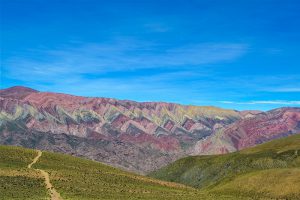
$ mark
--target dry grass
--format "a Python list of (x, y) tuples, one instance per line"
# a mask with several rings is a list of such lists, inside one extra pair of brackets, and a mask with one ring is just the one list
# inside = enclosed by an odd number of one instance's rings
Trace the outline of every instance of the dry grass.
[(184, 158), (177, 161), (168, 166), (150, 174), (150, 176), (167, 181), (172, 181), (192, 186), (212, 194), (219, 195), (228, 195), (238, 199), (246, 197), (257, 199), (263, 198), (270, 199), (300, 199), (300, 135), (300, 134), (273, 141), (251, 148), (242, 151), (224, 155), (206, 156), (196, 156)]
[(252, 172), (238, 177), (231, 181), (223, 185), (220, 185), (211, 191), (222, 194), (227, 194), (229, 193), (234, 196), (247, 196), (251, 195), (254, 197), (261, 197), (279, 199), (300, 199), (300, 168), (290, 168), (288, 169), (276, 169), (264, 170), (256, 172)]

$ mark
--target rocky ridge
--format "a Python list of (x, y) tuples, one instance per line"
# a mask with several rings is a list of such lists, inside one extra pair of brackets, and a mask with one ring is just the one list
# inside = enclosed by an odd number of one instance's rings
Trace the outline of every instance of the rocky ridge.
[(42, 92), (21, 86), (0, 90), (0, 144), (16, 145), (71, 154), (96, 160), (131, 171), (144, 174), (161, 167), (179, 158), (189, 155), (224, 153), (237, 150), (279, 137), (295, 133), (300, 130), (299, 121), (300, 108), (283, 108), (267, 112), (253, 111), (238, 111), (205, 106), (191, 106), (160, 102), (137, 102), (125, 100), (119, 100), (108, 98), (93, 98), (76, 96), (58, 93)]

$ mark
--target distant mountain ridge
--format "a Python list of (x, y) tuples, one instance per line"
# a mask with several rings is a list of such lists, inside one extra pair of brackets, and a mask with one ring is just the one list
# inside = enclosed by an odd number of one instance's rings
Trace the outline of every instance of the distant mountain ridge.
[(149, 176), (163, 180), (185, 184), (211, 193), (217, 195), (219, 194), (231, 196), (232, 197), (227, 199), (243, 199), (243, 197), (250, 197), (248, 199), (285, 199), (298, 200), (300, 196), (300, 167), (300, 158), (299, 154), (300, 148), (300, 134), (296, 134), (291, 136), (275, 140), (236, 152), (222, 155), (191, 156), (180, 159), (169, 165), (149, 174)]
[(210, 136), (206, 140), (200, 141), (195, 145), (194, 155), (213, 154), (232, 152), (238, 150), (253, 146), (278, 138), (284, 137), (295, 134), (300, 131), (300, 108), (281, 108), (258, 114), (254, 117), (239, 120), (233, 123), (220, 132)]
[(267, 112), (253, 111), (238, 111), (206, 106), (188, 106), (171, 103), (157, 102), (147, 102), (141, 103), (133, 101), (104, 98), (94, 98), (47, 92), (41, 92), (28, 88), (18, 86), (11, 88), (0, 90), (0, 144), (8, 144), (66, 153), (96, 160), (131, 171), (146, 173), (159, 168), (179, 158), (190, 155), (224, 153), (233, 151), (258, 144), (278, 137), (282, 137), (299, 132), (300, 128), (300, 108), (282, 108)]

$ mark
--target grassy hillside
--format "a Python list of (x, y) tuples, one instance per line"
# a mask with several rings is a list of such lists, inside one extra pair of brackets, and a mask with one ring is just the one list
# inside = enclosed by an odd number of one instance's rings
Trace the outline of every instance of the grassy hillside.
[(0, 199), (6, 200), (15, 199), (47, 199), (47, 193), (46, 189), (44, 185), (44, 180), (42, 176), (36, 171), (31, 169), (27, 169), (27, 165), (32, 162), (32, 159), (36, 156), (36, 152), (33, 150), (16, 147), (6, 146), (0, 146)]
[(42, 169), (50, 173), (50, 178), (57, 191), (59, 192), (64, 199), (146, 199), (152, 199), (156, 198), (161, 199), (180, 199), (183, 197), (187, 199), (193, 199), (200, 194), (196, 190), (179, 184), (166, 182), (161, 181), (129, 173), (104, 165), (100, 163), (60, 154), (49, 153), (45, 152), (39, 161), (34, 167)]
[[(296, 135), (287, 138), (273, 141), (253, 148), (230, 154), (214, 156), (200, 156), (184, 158), (174, 163), (169, 166), (151, 174), (151, 176), (172, 182), (167, 182), (126, 172), (97, 162), (61, 154), (43, 152), (30, 169), (26, 167), (38, 156), (39, 151), (9, 146), (0, 146), (0, 199), (8, 200), (13, 199), (49, 199), (50, 195), (44, 182), (45, 178), (38, 169), (43, 170), (49, 174), (50, 182), (63, 199), (77, 200), (108, 199), (181, 199), (288, 199), (299, 199), (300, 195), (300, 135)], [(197, 189), (178, 184), (183, 183), (198, 188)]]
[(29, 169), (26, 167), (39, 155), (37, 151), (23, 148), (7, 146), (0, 146), (0, 199), (10, 200), (11, 199), (49, 199), (50, 196), (46, 189), (43, 176), (37, 169), (41, 169), (49, 173), (50, 181), (55, 189), (63, 199), (79, 200), (88, 199), (167, 199), (215, 199), (204, 193), (192, 188), (179, 184), (162, 181), (147, 177), (137, 175), (119, 170), (97, 162), (65, 155), (45, 152), (44, 151), (36, 163)]
[(150, 174), (150, 176), (164, 180), (181, 183), (195, 187), (214, 194), (224, 194), (236, 197), (250, 197), (255, 198), (262, 197), (267, 198), (300, 199), (300, 135), (300, 134), (277, 140), (238, 152), (224, 155), (208, 156), (197, 156), (184, 158), (177, 161), (164, 168)]

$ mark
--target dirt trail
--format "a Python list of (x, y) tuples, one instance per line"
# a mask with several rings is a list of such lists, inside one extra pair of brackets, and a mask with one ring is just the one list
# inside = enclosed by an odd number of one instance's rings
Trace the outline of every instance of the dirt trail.
[[(50, 194), (51, 200), (63, 200), (60, 195), (55, 189), (52, 185), (50, 181), (49, 174), (45, 171), (41, 169), (34, 169), (40, 172), (43, 176), (45, 180), (46, 188), (49, 190)], [(33, 159), (32, 163), (31, 163), (27, 166), (29, 169), (33, 167), (31, 166), (36, 163), (42, 155), (42, 151), (38, 150), (37, 149), (38, 155)]]
[(38, 161), (42, 154), (42, 153), (39, 149), (38, 152), (37, 150), (38, 154), (33, 160), (32, 163), (30, 163), (27, 167), (30, 169), (32, 166), (34, 164)]

